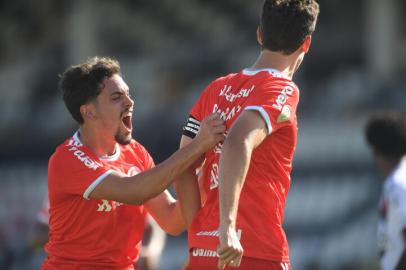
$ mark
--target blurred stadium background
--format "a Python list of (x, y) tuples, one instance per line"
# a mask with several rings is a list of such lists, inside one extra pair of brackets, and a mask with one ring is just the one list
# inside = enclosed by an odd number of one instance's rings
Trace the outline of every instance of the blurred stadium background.
[[(157, 163), (166, 158), (177, 148), (182, 126), (192, 105), (206, 84), (219, 75), (237, 71), (252, 64), (258, 53), (255, 33), (262, 0), (160, 0), (85, 1), (19, 0), (2, 0), (0, 6), (0, 269), (38, 269), (43, 255), (37, 243), (37, 214), (47, 193), (47, 160), (55, 147), (74, 132), (77, 127), (66, 111), (56, 87), (59, 75), (68, 66), (95, 55), (113, 56), (121, 62), (123, 74), (136, 99), (134, 136), (148, 148)], [(366, 145), (363, 140), (363, 125), (370, 112), (381, 109), (406, 109), (406, 2), (401, 0), (319, 0), (321, 11), (311, 50), (295, 79), (301, 88), (301, 103), (299, 107), (299, 141), (295, 160), (291, 191), (287, 202), (285, 226), (289, 239), (293, 269), (378, 269), (375, 232), (380, 184)], [(186, 234), (178, 238), (170, 237), (167, 242), (160, 269), (168, 270), (177, 269), (186, 257)]]

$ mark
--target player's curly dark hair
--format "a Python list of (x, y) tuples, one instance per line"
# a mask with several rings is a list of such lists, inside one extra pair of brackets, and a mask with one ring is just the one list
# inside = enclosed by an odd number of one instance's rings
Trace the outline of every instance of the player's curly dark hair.
[(398, 112), (381, 112), (372, 116), (367, 123), (365, 129), (365, 133), (368, 144), (377, 152), (384, 156), (388, 158), (394, 159), (398, 159), (406, 154), (406, 115), (402, 113)]
[(306, 37), (307, 36), (312, 34), (315, 29), (318, 13), (319, 15), (319, 4), (314, 0), (265, 0), (262, 11), (262, 14), (260, 22), (260, 30), (262, 34), (262, 47), (271, 51), (280, 52), (288, 55), (296, 51), (303, 43)]
[(81, 64), (70, 67), (63, 73), (59, 82), (59, 88), (62, 92), (65, 104), (72, 116), (80, 125), (83, 124), (84, 120), (80, 112), (80, 106), (90, 101), (95, 99), (100, 93), (103, 87), (103, 81), (105, 78), (109, 78), (115, 74), (120, 74), (120, 66), (117, 60), (107, 57), (94, 57)]

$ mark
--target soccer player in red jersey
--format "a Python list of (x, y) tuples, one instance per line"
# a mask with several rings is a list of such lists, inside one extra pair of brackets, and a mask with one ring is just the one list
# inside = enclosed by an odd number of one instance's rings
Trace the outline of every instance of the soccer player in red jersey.
[(154, 167), (154, 161), (143, 146), (132, 139), (132, 117), (134, 102), (130, 95), (128, 87), (121, 77), (119, 63), (112, 59), (95, 57), (82, 64), (67, 69), (61, 78), (60, 86), (65, 104), (75, 120), (79, 123), (80, 127), (76, 133), (59, 146), (49, 160), (48, 175), (50, 226), (49, 240), (45, 248), (48, 255), (43, 264), (41, 269), (84, 269), (111, 269), (120, 270), (134, 269), (133, 265), (138, 259), (147, 211), (167, 233), (178, 234), (187, 227), (178, 204), (165, 189), (203, 153), (224, 138), (223, 133), (225, 129), (224, 123), (214, 114), (207, 117), (201, 130), (190, 146), (178, 151), (162, 163)]
[(282, 227), (285, 202), (290, 185), (290, 176), (297, 137), (297, 124), (296, 111), (299, 99), (299, 90), (292, 78), (309, 49), (319, 10), (316, 0), (265, 0), (259, 27), (257, 31), (257, 39), (261, 47), (260, 55), (252, 67), (217, 79), (206, 88), (192, 109), (181, 140), (181, 146), (185, 146), (197, 133), (203, 118), (214, 112), (220, 113), (222, 119), (226, 121), (227, 135), (226, 140), (207, 152), (200, 176), (202, 183), (202, 206), (193, 204), (192, 194), (199, 196), (197, 184), (189, 178), (196, 178), (194, 167), (189, 170), (177, 184), (178, 193), (185, 216), (189, 225), (190, 270), (201, 270), (222, 269), (229, 266), (252, 270), (271, 269), (289, 270), (290, 266), (287, 238)]

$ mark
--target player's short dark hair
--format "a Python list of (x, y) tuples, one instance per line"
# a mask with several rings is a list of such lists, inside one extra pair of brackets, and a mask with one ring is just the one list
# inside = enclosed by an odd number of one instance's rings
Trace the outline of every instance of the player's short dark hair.
[(81, 105), (85, 104), (97, 98), (103, 87), (103, 81), (105, 78), (109, 78), (115, 74), (120, 74), (120, 66), (117, 60), (107, 57), (94, 57), (81, 64), (69, 67), (61, 76), (58, 87), (62, 91), (64, 103), (74, 119), (81, 125), (84, 121), (84, 120), (80, 112)]
[(372, 116), (367, 123), (365, 130), (366, 139), (368, 143), (375, 151), (388, 158), (394, 159), (398, 159), (406, 154), (406, 115), (399, 112), (382, 112)]
[(314, 0), (265, 0), (262, 11), (262, 15), (260, 21), (260, 30), (262, 34), (262, 47), (271, 51), (280, 52), (288, 55), (294, 52), (302, 45), (305, 40), (306, 36), (310, 35), (314, 32), (318, 14), (319, 14), (319, 4)]

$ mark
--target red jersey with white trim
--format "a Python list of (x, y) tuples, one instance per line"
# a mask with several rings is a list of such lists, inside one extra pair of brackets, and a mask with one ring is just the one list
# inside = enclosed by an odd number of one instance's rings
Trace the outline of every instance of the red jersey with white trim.
[(147, 213), (143, 206), (127, 205), (110, 200), (90, 199), (89, 196), (96, 186), (104, 180), (107, 175), (114, 171), (131, 176), (154, 166), (154, 162), (144, 147), (134, 140), (129, 145), (121, 145), (117, 144), (115, 154), (105, 158), (98, 157), (87, 147), (82, 145), (77, 133), (72, 137), (61, 144), (50, 158), (48, 170), (48, 183), (50, 206), (50, 215), (49, 224), (50, 228), (49, 241), (46, 245), (45, 249), (48, 255), (41, 269), (134, 269), (133, 264), (138, 258)]
[[(262, 70), (250, 70), (246, 69), (241, 72), (217, 79), (207, 87), (191, 111), (189, 120), (184, 129), (184, 134), (193, 137), (197, 132), (200, 123), (205, 117), (214, 112), (219, 112), (222, 119), (226, 120), (227, 132), (243, 110), (256, 110), (265, 121), (269, 134), (265, 139), (253, 152), (249, 168), (240, 197), (237, 219), (237, 231), (244, 250), (244, 256), (268, 260), (285, 262), (289, 260), (288, 243), (282, 226), (285, 202), (290, 185), (290, 176), (292, 165), (292, 161), (297, 139), (297, 125), (296, 110), (299, 99), (299, 89), (291, 80), (285, 78), (277, 71), (268, 69)], [(222, 144), (218, 144), (215, 148), (206, 153), (206, 158), (201, 175), (205, 192), (207, 193), (207, 199), (202, 209), (197, 213), (189, 230), (189, 247), (216, 250), (218, 245), (219, 210), (218, 189), (218, 167)]]

